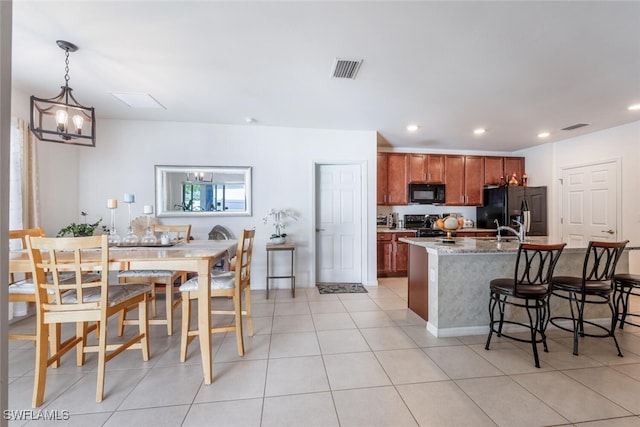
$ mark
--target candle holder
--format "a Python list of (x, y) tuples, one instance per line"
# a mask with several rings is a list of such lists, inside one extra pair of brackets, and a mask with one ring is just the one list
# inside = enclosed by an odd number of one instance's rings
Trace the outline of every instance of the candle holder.
[(145, 234), (142, 238), (140, 243), (147, 244), (153, 244), (157, 243), (157, 239), (155, 235), (151, 230), (150, 223), (150, 214), (146, 213), (147, 221), (147, 225)]
[(128, 206), (129, 220), (129, 224), (127, 234), (122, 240), (122, 244), (133, 245), (137, 244), (139, 240), (137, 235), (133, 231), (132, 226), (131, 209), (131, 205), (135, 201), (126, 197), (128, 195), (125, 195), (125, 199), (124, 201)]
[(115, 213), (116, 207), (111, 207), (113, 208), (109, 208), (111, 212), (111, 223), (109, 231), (109, 235), (108, 240), (109, 244), (118, 244), (121, 242), (121, 238), (117, 233), (115, 223)]

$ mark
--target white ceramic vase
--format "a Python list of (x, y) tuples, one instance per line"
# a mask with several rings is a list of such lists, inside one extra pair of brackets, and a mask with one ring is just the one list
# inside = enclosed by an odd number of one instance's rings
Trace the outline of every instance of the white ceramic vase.
[(286, 237), (271, 237), (270, 240), (271, 243), (274, 244), (284, 244), (286, 240)]

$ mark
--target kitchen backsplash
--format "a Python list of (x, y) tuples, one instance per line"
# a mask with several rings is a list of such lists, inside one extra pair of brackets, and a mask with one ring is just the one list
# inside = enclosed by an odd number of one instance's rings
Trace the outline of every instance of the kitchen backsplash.
[(476, 222), (476, 207), (454, 206), (415, 205), (408, 205), (404, 206), (377, 206), (377, 214), (382, 215), (386, 215), (390, 213), (397, 213), (401, 219), (406, 214), (434, 214), (441, 215), (444, 213), (455, 213), (460, 215), (465, 219), (470, 219)]

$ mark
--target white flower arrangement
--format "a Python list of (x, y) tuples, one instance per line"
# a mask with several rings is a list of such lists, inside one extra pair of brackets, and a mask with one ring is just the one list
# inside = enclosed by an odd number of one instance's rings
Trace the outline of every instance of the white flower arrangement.
[(263, 223), (267, 224), (271, 217), (272, 224), (275, 228), (275, 233), (271, 235), (271, 238), (283, 238), (288, 235), (284, 232), (286, 224), (288, 220), (297, 221), (297, 217), (294, 211), (287, 209), (278, 209), (272, 208), (263, 219)]

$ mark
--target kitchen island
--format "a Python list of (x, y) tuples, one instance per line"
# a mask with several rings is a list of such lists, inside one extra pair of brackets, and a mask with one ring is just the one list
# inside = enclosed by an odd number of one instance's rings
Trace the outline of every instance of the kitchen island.
[[(504, 238), (502, 242), (498, 242), (493, 238), (457, 238), (455, 244), (443, 243), (433, 238), (401, 238), (400, 240), (409, 244), (408, 285), (408, 307), (427, 321), (427, 328), (434, 336), (445, 337), (487, 334), (488, 330), (489, 281), (499, 277), (513, 277), (518, 246), (518, 239)], [(565, 248), (556, 266), (554, 275), (568, 275), (581, 276), (585, 253), (585, 248)], [(607, 307), (599, 307), (585, 308), (586, 317), (598, 321), (610, 321), (610, 313)], [(628, 245), (617, 265), (617, 273), (629, 272), (628, 252), (632, 249), (640, 249), (640, 247)], [(569, 315), (568, 306), (565, 301), (551, 300), (552, 315)], [(527, 241), (543, 244), (550, 243), (546, 237), (531, 237)], [(519, 317), (525, 313), (512, 313)]]

